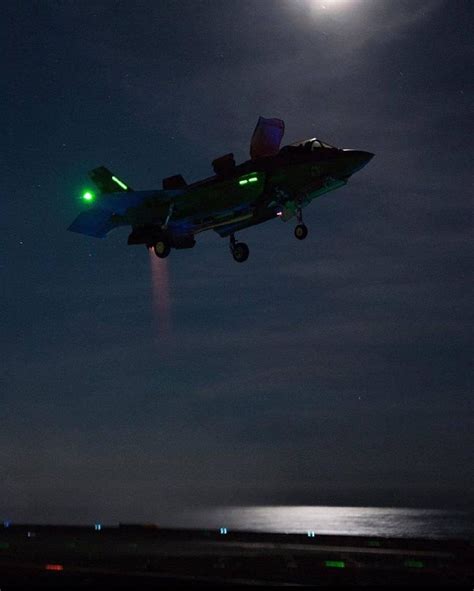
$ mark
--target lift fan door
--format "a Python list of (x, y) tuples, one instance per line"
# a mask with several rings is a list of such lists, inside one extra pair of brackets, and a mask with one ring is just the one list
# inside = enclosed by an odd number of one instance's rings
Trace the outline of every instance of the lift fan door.
[(281, 141), (284, 134), (284, 121), (276, 118), (271, 118), (267, 119), (260, 116), (252, 136), (250, 148), (250, 153), (251, 159), (255, 159), (276, 154), (279, 150)]

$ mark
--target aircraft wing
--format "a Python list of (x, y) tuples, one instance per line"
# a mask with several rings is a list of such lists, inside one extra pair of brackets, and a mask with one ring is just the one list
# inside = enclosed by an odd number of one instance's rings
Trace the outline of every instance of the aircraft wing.
[(113, 229), (115, 226), (111, 220), (111, 213), (112, 212), (97, 208), (93, 208), (83, 212), (76, 217), (76, 218), (68, 228), (68, 230), (99, 238), (105, 237), (109, 231)]
[(250, 148), (250, 155), (252, 160), (258, 158), (274, 155), (279, 151), (281, 141), (284, 134), (284, 124), (283, 120), (275, 118), (267, 119), (260, 116), (252, 136)]

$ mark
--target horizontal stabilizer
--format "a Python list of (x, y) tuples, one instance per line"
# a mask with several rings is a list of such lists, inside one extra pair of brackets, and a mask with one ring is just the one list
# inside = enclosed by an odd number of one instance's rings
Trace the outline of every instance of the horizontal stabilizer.
[(181, 174), (172, 176), (163, 179), (162, 184), (164, 190), (177, 189), (183, 189), (187, 187), (187, 183)]
[(233, 153), (230, 153), (215, 159), (212, 162), (213, 170), (217, 175), (221, 175), (232, 172), (235, 168), (236, 164)]
[(114, 175), (106, 167), (102, 166), (89, 172), (89, 176), (94, 183), (98, 188), (100, 192), (104, 194), (121, 192), (132, 191), (131, 187)]
[(100, 209), (92, 209), (80, 213), (68, 228), (68, 230), (79, 233), (99, 238), (105, 237), (107, 233), (115, 227), (115, 226), (111, 219), (111, 212)]

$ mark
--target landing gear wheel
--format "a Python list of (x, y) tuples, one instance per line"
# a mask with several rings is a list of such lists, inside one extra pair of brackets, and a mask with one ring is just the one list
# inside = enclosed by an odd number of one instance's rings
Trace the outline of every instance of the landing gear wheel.
[(156, 256), (160, 258), (165, 258), (170, 254), (170, 250), (171, 250), (170, 246), (166, 240), (159, 240), (153, 247)]
[(303, 240), (307, 237), (308, 233), (308, 231), (307, 227), (303, 224), (298, 224), (295, 228), (294, 233), (295, 237), (299, 240)]
[(233, 258), (237, 262), (244, 262), (248, 259), (249, 253), (249, 249), (246, 243), (239, 242), (232, 246), (231, 250)]

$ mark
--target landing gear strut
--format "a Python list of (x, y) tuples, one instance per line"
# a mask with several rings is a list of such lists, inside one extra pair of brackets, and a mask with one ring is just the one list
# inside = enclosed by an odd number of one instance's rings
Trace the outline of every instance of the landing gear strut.
[(303, 222), (302, 215), (302, 211), (301, 207), (298, 207), (296, 213), (297, 220), (298, 224), (295, 228), (294, 233), (295, 237), (299, 240), (303, 240), (307, 237), (308, 233), (308, 230), (306, 226)]
[(246, 261), (249, 255), (249, 249), (246, 243), (241, 242), (237, 242), (233, 233), (230, 236), (230, 249), (233, 257), (235, 261), (240, 263)]

